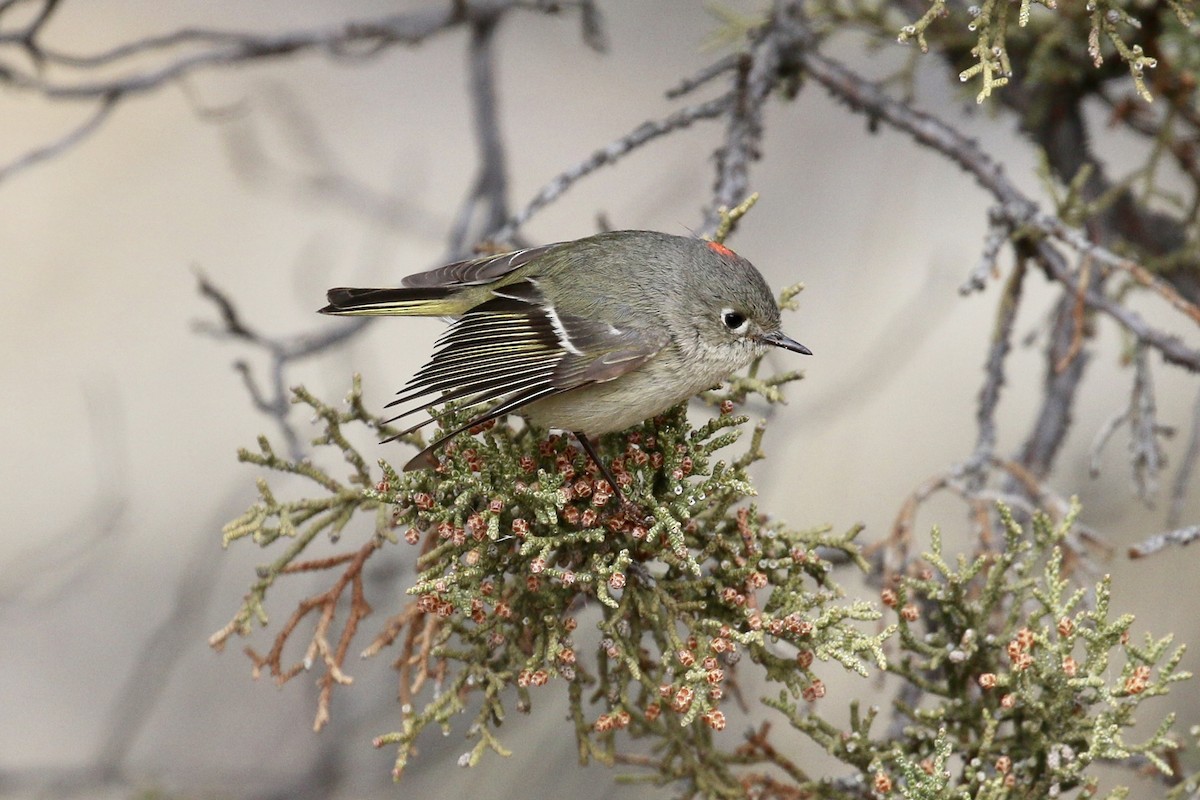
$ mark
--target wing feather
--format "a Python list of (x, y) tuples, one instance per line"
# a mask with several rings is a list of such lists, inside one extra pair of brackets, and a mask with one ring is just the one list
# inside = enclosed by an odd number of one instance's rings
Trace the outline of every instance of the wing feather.
[[(508, 393), (530, 378), (546, 379), (547, 371), (545, 362), (529, 362), (519, 367), (508, 367), (482, 370), (466, 378), (456, 374), (450, 374), (436, 381), (430, 381), (417, 388), (408, 391), (402, 396), (386, 405), (390, 407), (403, 404), (436, 392), (448, 392), (443, 396), (439, 396), (423, 407), (454, 399), (476, 392), (488, 392), (483, 399)], [(405, 416), (410, 412), (406, 412), (400, 416)]]
[[(479, 305), (456, 320), (438, 342), (431, 358), (400, 391), (389, 407), (417, 402), (392, 420), (399, 419), (446, 401), (459, 400), (470, 406), (487, 404), (483, 410), (461, 426), (442, 435), (421, 454), (412, 460), (406, 468), (423, 466), (430, 451), (458, 433), (554, 394), (566, 392), (593, 383), (613, 380), (643, 365), (669, 342), (665, 332), (623, 331), (607, 323), (556, 313), (544, 299), (535, 279), (524, 279), (494, 290), (494, 299)], [(455, 264), (412, 277), (433, 282), (484, 282), (521, 265), (510, 263), (538, 256), (520, 252)], [(403, 432), (410, 433), (428, 423), (427, 419)]]
[(547, 388), (525, 393), (492, 408), (481, 415), (447, 433), (443, 434), (405, 464), (404, 471), (422, 468), (428, 466), (432, 466), (430, 457), (433, 451), (440, 447), (450, 439), (468, 429), (500, 417), (534, 401), (555, 393), (554, 388)]
[(402, 286), (416, 288), (434, 287), (445, 288), (480, 285), (489, 283), (541, 257), (562, 243), (557, 243), (459, 261), (405, 277), (402, 281)]

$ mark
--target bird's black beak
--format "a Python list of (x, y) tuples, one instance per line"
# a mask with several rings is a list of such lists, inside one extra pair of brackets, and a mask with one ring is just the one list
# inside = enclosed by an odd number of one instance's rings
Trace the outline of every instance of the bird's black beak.
[(812, 355), (812, 352), (808, 348), (792, 339), (780, 331), (773, 331), (760, 335), (759, 340), (767, 344), (782, 348), (805, 355)]

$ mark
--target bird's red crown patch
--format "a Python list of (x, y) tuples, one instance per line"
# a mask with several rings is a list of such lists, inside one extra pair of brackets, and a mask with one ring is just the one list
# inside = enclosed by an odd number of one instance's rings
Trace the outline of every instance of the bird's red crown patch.
[(729, 258), (736, 258), (736, 254), (731, 250), (720, 243), (713, 241), (707, 241), (707, 245), (709, 249), (721, 256)]

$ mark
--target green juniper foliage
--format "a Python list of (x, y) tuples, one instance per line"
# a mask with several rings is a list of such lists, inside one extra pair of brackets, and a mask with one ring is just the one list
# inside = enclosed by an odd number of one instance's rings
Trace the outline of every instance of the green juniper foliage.
[[(334, 588), (301, 604), (266, 655), (251, 655), (282, 681), (321, 660), (327, 668), (317, 726), (327, 719), (329, 690), (347, 681), (343, 659), (368, 606), (359, 576), (371, 553), (406, 542), (419, 547), (411, 601), (390, 619), (367, 653), (398, 643), (403, 692), (400, 729), (376, 741), (399, 746), (395, 774), (402, 772), (423, 730), (471, 713), (474, 745), (462, 761), (473, 766), (488, 749), (505, 752), (496, 735), (516, 687), (516, 708), (531, 710), (539, 687), (566, 689), (581, 759), (613, 763), (618, 757), (618, 735), (654, 740), (656, 777), (665, 780), (685, 778), (706, 795), (739, 795), (742, 791), (712, 733), (724, 729), (728, 682), (738, 661), (757, 664), (787, 697), (816, 700), (825, 690), (816, 670), (828, 660), (866, 676), (869, 664), (883, 665), (882, 643), (891, 629), (863, 632), (859, 623), (879, 619), (873, 603), (847, 601), (829, 578), (830, 565), (816, 549), (861, 562), (851, 532), (795, 531), (769, 519), (752, 504), (747, 468), (762, 456), (763, 423), (755, 426), (744, 451), (732, 452), (749, 418), (733, 412), (751, 393), (779, 402), (781, 384), (799, 377), (794, 373), (760, 379), (757, 366), (707, 398), (720, 410), (694, 429), (681, 406), (626, 432), (603, 437), (599, 449), (630, 502), (623, 508), (590, 461), (564, 437), (496, 423), (456, 438), (441, 451), (436, 468), (400, 474), (382, 459), (374, 470), (344, 434), (346, 426), (366, 425), (382, 435), (391, 432), (365, 409), (357, 379), (345, 408), (336, 409), (298, 388), (295, 400), (312, 408), (325, 431), (313, 444), (339, 450), (351, 474), (344, 480), (312, 463), (281, 460), (262, 437), (258, 452), (241, 451), (241, 460), (311, 480), (321, 496), (281, 502), (260, 478), (260, 501), (225, 528), (225, 543), (245, 537), (283, 550), (260, 574), (237, 615), (213, 640), (251, 634), (254, 620), (267, 624), (266, 599), (273, 582), (288, 573), (344, 569)], [(359, 511), (374, 517), (374, 531), (340, 557), (301, 561), (305, 549), (320, 536), (337, 542)], [(282, 664), (283, 647), (306, 615), (319, 613), (304, 661), (289, 669)], [(574, 631), (598, 610), (599, 645), (584, 653)], [(341, 594), (352, 594), (348, 619), (336, 644), (329, 640)], [(450, 406), (438, 418), (443, 430), (467, 420), (470, 410)], [(795, 289), (784, 293), (783, 306), (790, 306)]]
[[(225, 528), (225, 543), (246, 537), (273, 552), (231, 623), (212, 637), (215, 646), (267, 623), (266, 602), (274, 582), (291, 574), (328, 571), (331, 588), (301, 602), (254, 664), (283, 682), (309, 668), (324, 666), (316, 727), (328, 719), (333, 688), (351, 682), (344, 663), (371, 607), (361, 576), (364, 564), (383, 548), (413, 546), (417, 573), (404, 600), (376, 628), (362, 655), (394, 651), (400, 676), (399, 728), (375, 741), (398, 748), (394, 774), (399, 778), (427, 728), (448, 730), (454, 719), (468, 715), (470, 744), (459, 763), (474, 766), (488, 750), (506, 755), (500, 729), (512, 708), (529, 713), (541, 692), (565, 691), (580, 760), (642, 767), (631, 779), (676, 784), (688, 797), (959, 798), (1093, 797), (1102, 790), (1095, 764), (1138, 757), (1168, 776), (1171, 716), (1139, 739), (1130, 736), (1140, 704), (1188, 676), (1177, 669), (1184, 649), (1170, 650), (1170, 637), (1133, 644), (1131, 616), (1111, 614), (1107, 578), (1086, 591), (1070, 584), (1061, 545), (1073, 522), (1036, 517), (1025, 531), (1003, 507), (1004, 548), (972, 558), (946, 556), (937, 530), (917, 569), (893, 578), (881, 599), (897, 620), (886, 626), (874, 603), (849, 598), (831, 581), (831, 555), (867, 568), (850, 532), (792, 531), (755, 508), (746, 468), (763, 455), (764, 424), (754, 426), (746, 447), (735, 447), (749, 418), (734, 412), (752, 394), (774, 402), (793, 373), (761, 379), (757, 366), (705, 398), (715, 406), (706, 422), (692, 428), (682, 406), (599, 443), (629, 502), (623, 508), (589, 460), (563, 437), (494, 422), (447, 444), (435, 469), (399, 474), (384, 459), (372, 466), (346, 434), (357, 425), (377, 436), (392, 432), (365, 408), (357, 379), (344, 407), (332, 407), (299, 388), (294, 401), (312, 408), (323, 431), (313, 445), (341, 455), (346, 473), (277, 457), (265, 438), (240, 458), (273, 472), (300, 476), (318, 488), (314, 497), (281, 501), (260, 477), (260, 501)], [(811, 776), (770, 742), (768, 724), (744, 736), (722, 733), (735, 678), (748, 678), (751, 669), (778, 688), (762, 702), (844, 765), (847, 775)], [(891, 675), (892, 713), (852, 700), (848, 725), (830, 721), (844, 704), (827, 695), (821, 673), (837, 666), (866, 676), (871, 664)], [(303, 659), (287, 667), (282, 655), (294, 635), (305, 641)], [(467, 420), (468, 409), (449, 407), (438, 418), (443, 430)], [(325, 558), (305, 553), (322, 541), (345, 550)]]
[[(948, 561), (937, 530), (917, 574), (902, 577), (883, 596), (884, 604), (896, 610), (898, 633), (886, 669), (906, 684), (893, 704), (905, 726), (899, 738), (872, 738), (877, 708), (864, 715), (854, 703), (849, 731), (841, 730), (783, 697), (767, 702), (787, 714), (792, 723), (879, 787), (894, 787), (900, 796), (913, 799), (1095, 797), (1102, 790), (1095, 764), (1140, 757), (1166, 777), (1173, 773), (1164, 756), (1179, 746), (1168, 734), (1175, 715), (1169, 714), (1140, 742), (1128, 739), (1141, 703), (1191, 675), (1177, 669), (1185, 648), (1171, 648), (1172, 636), (1132, 643), (1133, 616), (1111, 614), (1109, 578), (1105, 577), (1088, 590), (1074, 586), (1064, 574), (1063, 542), (1079, 509), (1057, 526), (1041, 514), (1024, 530), (1003, 505), (998, 511), (1007, 533), (1002, 551)], [(849, 797), (828, 783), (819, 796)], [(1129, 789), (1116, 785), (1104, 797), (1123, 797)]]
[[(810, 12), (817, 21), (833, 29), (847, 25), (869, 31), (881, 41), (894, 37), (902, 44), (915, 42), (921, 52), (943, 51), (960, 70), (958, 76), (963, 83), (978, 81), (977, 103), (982, 103), (1016, 77), (1031, 82), (1096, 86), (1096, 81), (1111, 78), (1119, 68), (1128, 74), (1139, 97), (1151, 102), (1152, 71), (1160, 65), (1154, 53), (1169, 60), (1171, 76), (1160, 81), (1159, 91), (1178, 92), (1174, 74), (1195, 71), (1196, 0), (1164, 0), (1158, 3), (1141, 3), (1125, 0), (916, 0), (906, 3), (888, 3), (875, 0), (822, 0), (811, 5)], [(743, 28), (728, 24), (730, 39)]]
[[(981, 104), (994, 90), (1005, 86), (1013, 74), (1013, 57), (1030, 62), (1024, 65), (1032, 74), (1043, 72), (1058, 73), (1069, 64), (1056, 50), (1059, 45), (1086, 41), (1086, 54), (1092, 67), (1099, 69), (1107, 58), (1115, 57), (1127, 67), (1139, 95), (1149, 103), (1152, 95), (1145, 82), (1146, 72), (1159, 64), (1135, 41), (1143, 27), (1143, 18), (1149, 17), (1151, 25), (1164, 29), (1162, 43), (1170, 45), (1173, 40), (1196, 35), (1189, 30), (1195, 16), (1193, 0), (1166, 0), (1150, 12), (1125, 0), (1089, 0), (1085, 3), (1050, 0), (982, 0), (965, 8), (966, 18), (954, 19), (963, 7), (941, 0), (933, 0), (923, 15), (900, 29), (898, 40), (904, 43), (915, 39), (923, 53), (929, 50), (928, 36), (936, 24), (952, 29), (939, 32), (951, 47), (967, 49), (974, 63), (960, 72), (959, 77), (964, 83), (978, 77), (981, 85), (976, 100)], [(1047, 15), (1041, 18), (1032, 13), (1032, 5), (1044, 6)], [(953, 19), (939, 22), (945, 16)]]

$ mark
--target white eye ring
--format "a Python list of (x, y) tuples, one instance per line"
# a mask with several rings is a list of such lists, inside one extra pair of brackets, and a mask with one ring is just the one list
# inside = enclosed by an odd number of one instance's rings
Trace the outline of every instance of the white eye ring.
[(732, 332), (741, 335), (746, 333), (749, 328), (749, 319), (744, 314), (731, 308), (723, 308), (720, 314), (720, 318), (723, 325)]

